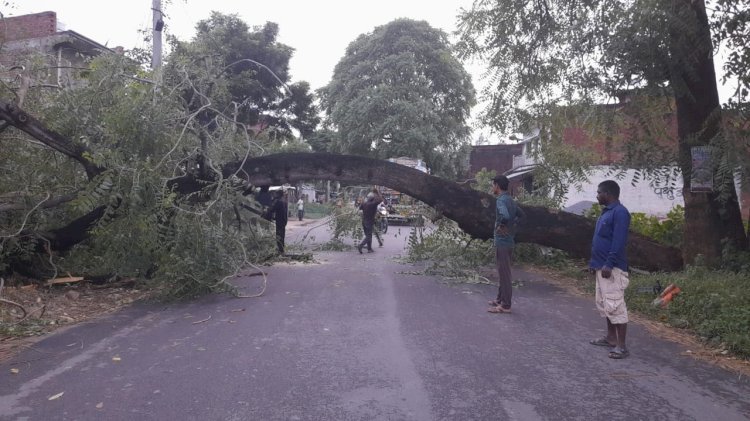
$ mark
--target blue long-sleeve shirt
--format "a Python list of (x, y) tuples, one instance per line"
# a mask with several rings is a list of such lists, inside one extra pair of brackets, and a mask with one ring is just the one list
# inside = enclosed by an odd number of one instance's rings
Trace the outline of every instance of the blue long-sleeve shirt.
[(592, 250), (590, 263), (590, 267), (597, 270), (605, 267), (618, 268), (624, 271), (628, 271), (628, 265), (626, 252), (626, 248), (628, 233), (631, 217), (629, 211), (618, 201), (605, 206), (602, 210), (602, 214), (597, 221), (592, 243)]
[[(508, 193), (504, 192), (496, 198), (496, 215), (494, 239), (494, 243), (496, 247), (513, 247), (515, 243), (514, 239), (517, 221), (524, 217), (524, 213)], [(501, 235), (497, 233), (497, 228), (501, 225), (506, 225), (509, 229), (509, 234), (505, 235)]]

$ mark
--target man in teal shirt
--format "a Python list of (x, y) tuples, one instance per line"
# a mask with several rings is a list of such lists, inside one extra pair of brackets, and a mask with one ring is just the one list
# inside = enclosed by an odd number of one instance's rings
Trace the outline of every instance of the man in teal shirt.
[(509, 181), (505, 175), (498, 175), (493, 180), (493, 193), (497, 195), (496, 204), (496, 218), (494, 228), (494, 243), (496, 250), (496, 265), (499, 277), (499, 285), (497, 299), (489, 302), (490, 307), (487, 312), (496, 313), (511, 313), (512, 285), (511, 260), (514, 244), (515, 229), (519, 220), (524, 217), (524, 213), (508, 193)]

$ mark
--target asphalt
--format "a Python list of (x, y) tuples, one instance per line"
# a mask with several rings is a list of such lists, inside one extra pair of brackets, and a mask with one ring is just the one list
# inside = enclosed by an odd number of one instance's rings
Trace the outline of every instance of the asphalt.
[[(496, 293), (491, 285), (451, 285), (429, 276), (414, 275), (421, 267), (399, 263), (408, 235), (408, 228), (390, 227), (385, 246), (363, 256), (355, 251), (314, 252), (316, 263), (286, 263), (267, 268), (268, 286), (263, 297), (246, 300), (217, 294), (189, 303), (169, 305), (139, 304), (111, 316), (55, 333), (0, 367), (0, 420), (628, 420), (750, 420), (750, 383), (747, 378), (683, 355), (684, 347), (651, 335), (635, 322), (629, 326), (630, 358), (611, 361), (605, 349), (589, 345), (587, 341), (604, 333), (604, 322), (597, 315), (592, 300), (567, 294), (538, 276), (514, 270), (514, 277), (523, 282), (514, 291), (513, 314), (487, 314), (486, 301)], [(312, 249), (329, 238), (326, 230), (317, 223), (292, 221), (287, 242), (299, 249)], [(262, 280), (259, 276), (243, 276), (231, 281), (249, 293), (257, 291)]]

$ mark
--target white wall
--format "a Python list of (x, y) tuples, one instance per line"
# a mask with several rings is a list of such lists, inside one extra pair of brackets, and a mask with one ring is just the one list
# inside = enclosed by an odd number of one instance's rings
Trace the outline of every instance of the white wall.
[(659, 196), (647, 181), (640, 180), (634, 187), (631, 184), (635, 170), (627, 170), (623, 179), (616, 179), (613, 174), (607, 175), (608, 167), (596, 167), (591, 173), (588, 183), (581, 185), (582, 190), (578, 191), (572, 185), (566, 197), (563, 207), (568, 207), (582, 201), (589, 201), (596, 202), (596, 192), (598, 184), (604, 180), (611, 179), (617, 182), (621, 189), (620, 198), (621, 203), (631, 212), (637, 212), (664, 218), (670, 210), (677, 205), (684, 206), (684, 201), (681, 193), (682, 189), (682, 183), (680, 178), (675, 188), (675, 197), (671, 199), (665, 195)]

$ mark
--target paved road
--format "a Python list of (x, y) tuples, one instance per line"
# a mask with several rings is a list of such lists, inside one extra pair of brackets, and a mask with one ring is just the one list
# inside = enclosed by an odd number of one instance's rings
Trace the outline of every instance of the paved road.
[[(586, 344), (589, 339), (604, 333), (591, 300), (571, 296), (531, 274), (515, 272), (525, 283), (516, 290), (513, 315), (486, 314), (486, 300), (493, 296), (494, 288), (484, 285), (449, 286), (429, 277), (410, 275), (416, 268), (396, 263), (392, 258), (402, 252), (408, 230), (390, 229), (386, 247), (362, 256), (355, 252), (316, 252), (317, 264), (281, 264), (270, 268), (268, 290), (262, 298), (246, 300), (214, 295), (193, 303), (168, 306), (140, 305), (101, 320), (54, 334), (14, 360), (0, 365), (0, 419), (16, 420), (535, 420), (746, 420), (750, 415), (750, 383), (747, 379), (681, 355), (682, 347), (653, 337), (636, 324), (630, 328), (631, 358), (620, 361), (607, 359), (606, 350)], [(258, 286), (259, 277), (237, 278), (236, 283), (251, 291)], [(306, 229), (293, 224), (290, 241), (301, 240)], [(308, 244), (327, 238), (319, 229), (303, 241)], [(8, 374), (12, 366), (21, 369), (18, 375)]]

